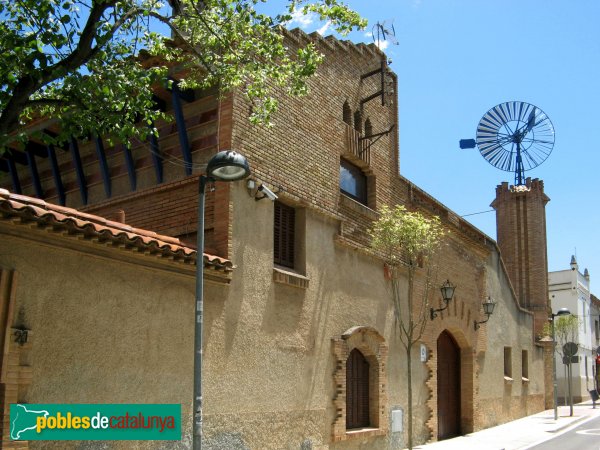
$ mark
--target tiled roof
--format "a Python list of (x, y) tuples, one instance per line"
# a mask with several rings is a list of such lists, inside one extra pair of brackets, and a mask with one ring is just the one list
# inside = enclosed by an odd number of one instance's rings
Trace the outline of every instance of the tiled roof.
[[(195, 264), (197, 251), (184, 245), (179, 239), (158, 234), (151, 231), (135, 228), (122, 223), (108, 220), (102, 217), (82, 212), (74, 209), (51, 204), (39, 199), (27, 196), (14, 194), (5, 189), (0, 189), (0, 219), (9, 219), (16, 218), (21, 223), (36, 223), (40, 226), (61, 233), (67, 232), (74, 237), (88, 239), (102, 243), (107, 242), (123, 246), (128, 249), (146, 254), (162, 256), (180, 262), (191, 264)], [(203, 257), (205, 266), (228, 272), (233, 268), (231, 261), (212, 255), (204, 253)]]

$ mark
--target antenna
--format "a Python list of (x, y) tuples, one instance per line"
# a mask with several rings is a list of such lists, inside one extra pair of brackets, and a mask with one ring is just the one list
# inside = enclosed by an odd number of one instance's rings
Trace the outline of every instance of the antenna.
[(379, 47), (382, 41), (388, 41), (394, 45), (398, 45), (398, 42), (395, 36), (395, 30), (393, 24), (393, 19), (391, 20), (385, 20), (380, 23), (379, 21), (373, 26), (372, 31), (372, 35), (374, 43)]

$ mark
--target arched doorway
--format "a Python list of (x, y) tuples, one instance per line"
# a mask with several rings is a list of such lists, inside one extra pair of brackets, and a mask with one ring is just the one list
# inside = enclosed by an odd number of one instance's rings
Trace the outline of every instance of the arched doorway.
[(437, 341), (437, 391), (438, 413), (438, 440), (450, 438), (461, 434), (461, 388), (460, 357), (460, 349), (450, 333), (444, 331), (440, 335)]

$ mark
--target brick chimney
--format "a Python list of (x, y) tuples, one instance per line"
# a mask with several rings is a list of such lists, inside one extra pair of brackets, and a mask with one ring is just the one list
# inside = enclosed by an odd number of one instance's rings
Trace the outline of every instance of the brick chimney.
[(496, 199), (490, 205), (496, 210), (497, 232), (497, 241), (512, 284), (518, 299), (521, 305), (534, 313), (534, 327), (536, 335), (540, 335), (548, 317), (548, 273), (545, 206), (550, 199), (545, 195), (543, 181), (536, 179), (527, 178), (525, 186), (509, 186), (506, 181), (496, 187)]

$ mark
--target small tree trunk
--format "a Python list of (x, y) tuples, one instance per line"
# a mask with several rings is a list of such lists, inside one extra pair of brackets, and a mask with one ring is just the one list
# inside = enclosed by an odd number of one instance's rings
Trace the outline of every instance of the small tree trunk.
[(412, 388), (412, 366), (411, 353), (412, 345), (406, 345), (407, 367), (407, 387), (408, 409), (407, 419), (408, 431), (408, 449), (411, 450), (413, 449), (413, 411)]

